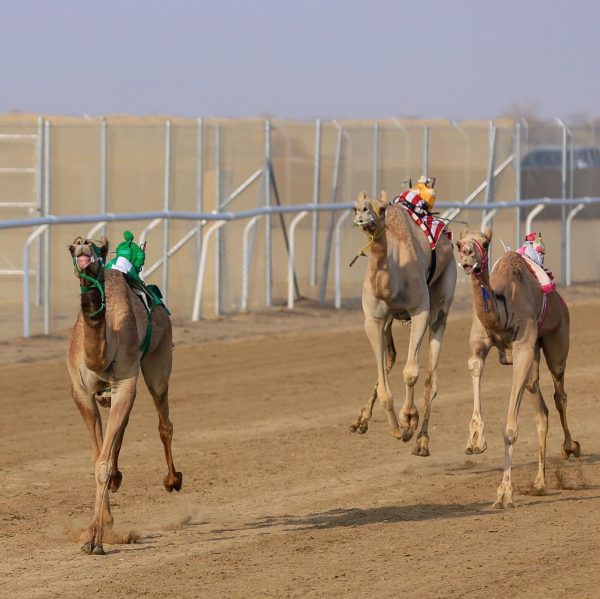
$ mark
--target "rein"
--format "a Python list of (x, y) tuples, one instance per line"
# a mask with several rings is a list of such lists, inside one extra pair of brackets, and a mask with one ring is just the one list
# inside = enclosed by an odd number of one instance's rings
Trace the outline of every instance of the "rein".
[(352, 267), (359, 257), (365, 256), (366, 258), (367, 254), (365, 252), (373, 245), (376, 240), (380, 238), (383, 234), (385, 227), (383, 226), (379, 229), (380, 225), (384, 218), (381, 218), (378, 223), (375, 232), (371, 235), (367, 233), (369, 235), (370, 239), (369, 243), (362, 248), (350, 262), (349, 267)]

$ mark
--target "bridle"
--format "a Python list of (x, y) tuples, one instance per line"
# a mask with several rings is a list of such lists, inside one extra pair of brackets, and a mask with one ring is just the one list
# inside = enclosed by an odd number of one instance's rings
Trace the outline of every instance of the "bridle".
[(91, 246), (94, 255), (90, 256), (91, 260), (91, 263), (98, 262), (99, 269), (97, 279), (80, 270), (77, 264), (77, 258), (73, 256), (74, 273), (83, 283), (83, 280), (88, 281), (91, 285), (80, 285), (80, 291), (81, 295), (88, 293), (97, 288), (100, 294), (101, 304), (97, 310), (87, 315), (91, 318), (93, 318), (102, 312), (105, 308), (104, 270), (104, 259), (99, 248), (92, 241)]
[(372, 216), (372, 220), (376, 220), (376, 225), (375, 230), (372, 234), (366, 230), (355, 220), (353, 224), (360, 227), (370, 239), (369, 243), (362, 248), (356, 255), (350, 263), (349, 267), (353, 266), (353, 265), (359, 257), (366, 256), (366, 252), (374, 243), (378, 239), (383, 235), (385, 229), (384, 212), (382, 215), (382, 209), (377, 207), (371, 202), (369, 202), (374, 211), (376, 216)]
[(458, 248), (461, 254), (463, 253), (463, 248), (467, 245), (465, 244), (470, 244), (476, 248), (478, 252), (480, 257), (478, 262), (473, 265), (472, 269), (478, 278), (481, 278), (481, 274), (485, 271), (488, 266), (489, 262), (489, 258), (488, 251), (475, 239), (469, 239), (458, 243)]

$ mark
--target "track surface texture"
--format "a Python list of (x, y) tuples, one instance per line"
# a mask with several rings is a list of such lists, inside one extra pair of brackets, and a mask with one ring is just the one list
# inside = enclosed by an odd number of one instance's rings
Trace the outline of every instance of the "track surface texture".
[[(358, 311), (335, 312), (307, 306), (292, 314), (282, 311), (176, 327), (175, 363), (170, 395), (176, 467), (185, 474), (181, 493), (166, 494), (161, 481), (166, 471), (152, 400), (141, 384), (119, 459), (124, 485), (111, 497), (115, 519), (115, 543), (105, 545), (106, 557), (83, 555), (77, 538), (91, 517), (95, 488), (89, 436), (70, 397), (65, 362), (66, 334), (52, 339), (17, 340), (0, 346), (2, 392), (0, 430), (0, 595), (4, 597), (360, 597), (597, 597), (600, 586), (600, 453), (598, 411), (600, 303), (598, 288), (566, 293), (572, 314), (571, 349), (566, 379), (570, 428), (582, 448), (582, 458), (565, 461), (560, 458), (562, 435), (547, 367), (542, 367), (542, 390), (550, 412), (546, 495), (536, 496), (530, 489), (537, 467), (537, 443), (532, 407), (523, 402), (513, 468), (516, 509), (495, 511), (491, 506), (502, 475), (503, 425), (508, 403), (511, 369), (498, 363), (496, 350), (491, 352), (483, 379), (483, 409), (489, 450), (480, 456), (464, 455), (472, 406), (471, 381), (466, 367), (471, 313), (466, 303), (451, 314), (439, 370), (439, 394), (432, 411), (430, 458), (412, 456), (414, 439), (405, 445), (389, 436), (386, 416), (377, 404), (367, 435), (353, 435), (348, 430), (375, 382), (375, 366)], [(398, 409), (403, 395), (402, 370), (409, 330), (395, 326), (399, 360), (391, 379)]]

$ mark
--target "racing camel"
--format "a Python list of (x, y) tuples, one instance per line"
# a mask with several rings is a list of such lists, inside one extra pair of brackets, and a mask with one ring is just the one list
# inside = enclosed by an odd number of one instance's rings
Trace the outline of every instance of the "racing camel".
[(553, 286), (544, 293), (532, 266), (516, 252), (508, 252), (498, 260), (490, 274), (488, 263), (488, 253), (492, 235), (491, 229), (487, 228), (483, 233), (463, 231), (460, 237), (460, 263), (465, 273), (470, 275), (473, 295), (473, 319), (469, 342), (471, 353), (468, 363), (473, 385), (474, 407), (466, 453), (481, 453), (486, 449), (481, 412), (480, 382), (486, 358), (492, 346), (498, 347), (501, 363), (513, 365), (512, 386), (504, 434), (505, 452), (503, 479), (498, 489), (495, 507), (514, 507), (511, 479), (512, 452), (518, 435), (518, 415), (523, 396), (527, 395), (534, 406), (539, 447), (539, 462), (534, 487), (541, 493), (545, 487), (546, 438), (548, 427), (548, 411), (539, 387), (539, 372), (540, 354), (542, 349), (554, 383), (554, 401), (559, 414), (565, 437), (561, 453), (566, 460), (571, 455), (580, 456), (580, 444), (571, 438), (566, 416), (567, 398), (564, 387), (564, 376), (569, 346), (569, 314), (567, 306)]
[[(89, 554), (103, 555), (103, 530), (112, 528), (113, 518), (110, 508), (108, 490), (117, 491), (123, 479), (117, 463), (124, 433), (136, 395), (136, 385), (140, 369), (155, 403), (159, 420), (158, 429), (164, 448), (168, 469), (163, 485), (169, 492), (181, 490), (182, 474), (175, 469), (171, 449), (173, 427), (169, 418), (168, 387), (172, 364), (172, 330), (168, 312), (162, 308), (152, 310), (151, 339), (148, 346), (141, 349), (142, 340), (147, 339), (148, 312), (140, 298), (135, 295), (121, 271), (104, 269), (109, 244), (104, 237), (99, 244), (77, 237), (69, 247), (73, 259), (75, 274), (80, 280), (81, 310), (72, 329), (67, 358), (72, 397), (83, 418), (91, 436), (95, 469), (96, 491), (94, 515), (85, 535), (82, 551)], [(98, 403), (109, 405), (109, 411), (105, 434), (103, 432)], [(109, 400), (101, 393), (110, 386)]]
[[(365, 433), (377, 397), (386, 411), (392, 436), (409, 441), (418, 427), (419, 414), (414, 401), (414, 388), (419, 375), (418, 355), (425, 333), (429, 329), (429, 364), (424, 389), (424, 416), (413, 453), (420, 456), (429, 456), (429, 442), (428, 427), (432, 402), (437, 394), (437, 367), (449, 310), (453, 299), (457, 274), (452, 243), (448, 235), (444, 233), (438, 238), (434, 255), (429, 241), (403, 205), (389, 202), (383, 191), (379, 199), (371, 198), (362, 192), (354, 206), (354, 224), (363, 230), (370, 240), (365, 249), (369, 248), (368, 266), (363, 283), (362, 303), (365, 319), (364, 327), (375, 356), (378, 378), (371, 396), (350, 428), (354, 432)], [(394, 410), (394, 400), (388, 377), (396, 357), (392, 333), (393, 319), (411, 322), (408, 356), (403, 372), (405, 387), (405, 401), (397, 416)]]

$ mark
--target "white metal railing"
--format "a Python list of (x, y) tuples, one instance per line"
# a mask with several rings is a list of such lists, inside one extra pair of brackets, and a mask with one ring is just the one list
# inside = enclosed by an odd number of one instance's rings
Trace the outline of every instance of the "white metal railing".
[[(340, 308), (342, 303), (341, 250), (342, 225), (347, 219), (354, 204), (346, 202), (337, 204), (305, 204), (264, 207), (246, 211), (210, 213), (163, 211), (142, 213), (56, 216), (52, 215), (38, 218), (0, 221), (0, 230), (36, 226), (25, 242), (23, 252), (23, 273), (30, 273), (30, 248), (33, 242), (55, 225), (97, 223), (90, 231), (94, 232), (109, 222), (169, 220), (186, 220), (214, 223), (205, 233), (199, 260), (192, 314), (192, 321), (202, 318), (202, 305), (207, 256), (210, 242), (215, 232), (230, 221), (247, 220), (243, 236), (243, 267), (241, 309), (246, 310), (248, 306), (248, 284), (251, 262), (248, 249), (250, 232), (260, 217), (275, 214), (297, 214), (290, 227), (290, 250), (288, 254), (288, 307), (294, 308), (294, 265), (296, 250), (295, 238), (296, 226), (307, 214), (316, 211), (347, 211), (335, 223), (334, 295), (336, 308)], [(587, 206), (600, 203), (600, 197), (586, 197), (574, 201), (549, 199), (525, 200), (518, 202), (496, 202), (492, 203), (494, 211), (515, 208), (533, 208), (527, 219), (528, 230), (533, 227), (533, 219), (545, 206), (573, 206), (566, 221), (567, 236), (565, 247), (569, 249), (563, 279), (567, 284), (571, 284), (571, 229), (573, 218)], [(28, 337), (31, 333), (31, 284), (29, 275), (23, 277), (23, 336)], [(490, 205), (481, 204), (465, 206), (462, 202), (439, 202), (437, 207), (448, 209), (456, 208), (461, 209), (490, 211)], [(48, 311), (50, 290), (47, 284), (44, 290), (44, 309)], [(49, 323), (45, 323), (45, 334), (49, 333)], [(46, 281), (50, 277), (45, 273)], [(193, 236), (191, 231), (187, 237)]]

